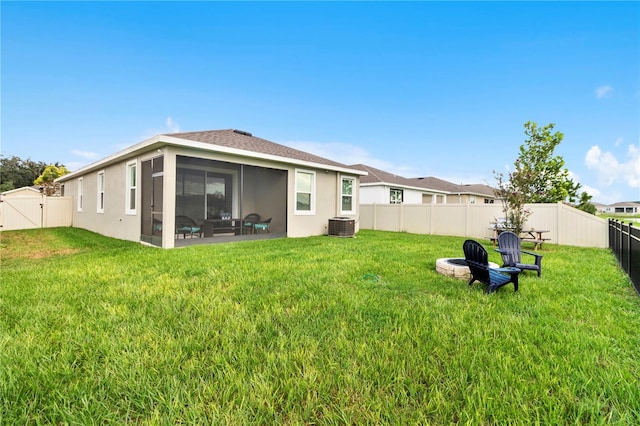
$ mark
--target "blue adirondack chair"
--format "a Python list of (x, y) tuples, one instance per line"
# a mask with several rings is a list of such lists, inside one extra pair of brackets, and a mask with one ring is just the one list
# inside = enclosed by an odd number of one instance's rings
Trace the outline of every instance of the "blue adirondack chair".
[(510, 283), (514, 283), (514, 291), (518, 291), (518, 276), (521, 270), (515, 267), (490, 268), (488, 260), (488, 253), (481, 244), (473, 240), (466, 240), (463, 245), (463, 249), (466, 261), (471, 273), (470, 286), (476, 281), (478, 281), (488, 285), (487, 293), (491, 293), (495, 291), (500, 287)]

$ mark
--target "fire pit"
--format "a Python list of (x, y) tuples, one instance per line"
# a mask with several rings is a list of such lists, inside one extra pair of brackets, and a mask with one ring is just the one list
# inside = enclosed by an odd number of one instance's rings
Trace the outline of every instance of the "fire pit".
[[(470, 272), (468, 267), (464, 258), (442, 258), (436, 260), (436, 272), (447, 276), (451, 276), (460, 279), (470, 279)], [(490, 268), (496, 268), (499, 266), (493, 262), (489, 262)]]

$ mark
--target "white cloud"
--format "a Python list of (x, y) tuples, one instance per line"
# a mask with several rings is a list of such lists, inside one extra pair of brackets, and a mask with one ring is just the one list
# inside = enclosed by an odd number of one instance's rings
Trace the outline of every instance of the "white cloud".
[(64, 164), (69, 171), (72, 172), (77, 170), (83, 167), (88, 163), (84, 162), (81, 162), (74, 161), (70, 162), (64, 162)]
[(99, 154), (94, 152), (79, 150), (74, 149), (70, 151), (70, 153), (76, 156), (90, 160), (98, 158)]
[(373, 157), (368, 151), (358, 146), (336, 142), (325, 143), (301, 141), (292, 141), (288, 142), (283, 142), (283, 144), (295, 149), (301, 150), (307, 152), (342, 163), (346, 165), (365, 164), (385, 171), (403, 176), (407, 173), (411, 171), (410, 167), (395, 165), (387, 161)]
[(481, 172), (476, 170), (470, 171), (470, 173), (464, 176), (458, 175), (454, 176), (428, 170), (424, 167), (417, 167), (409, 165), (403, 165), (395, 164), (387, 160), (375, 157), (365, 149), (359, 146), (336, 142), (326, 143), (302, 141), (281, 142), (287, 146), (307, 152), (348, 165), (363, 164), (406, 178), (431, 176), (454, 183), (484, 183), (489, 185), (493, 184), (492, 180)]
[(628, 147), (627, 158), (623, 161), (619, 161), (612, 152), (603, 152), (597, 145), (590, 148), (585, 157), (585, 163), (588, 169), (596, 172), (599, 185), (607, 187), (617, 184), (629, 186), (631, 188), (640, 188), (640, 150), (633, 144)]
[[(602, 193), (596, 188), (592, 187), (588, 185), (581, 185), (581, 187), (579, 191), (579, 193), (585, 192), (591, 196), (595, 199), (601, 199)], [(615, 201), (610, 201), (613, 202)]]
[(180, 128), (179, 124), (172, 119), (172, 117), (168, 116), (165, 124), (171, 133), (178, 133), (180, 132)]
[(610, 96), (614, 89), (610, 86), (608, 85), (604, 85), (599, 87), (595, 90), (596, 98), (601, 99)]
[(631, 160), (630, 161), (629, 171), (627, 179), (629, 186), (636, 188), (640, 188), (640, 151), (637, 146), (633, 145), (629, 145), (628, 151), (628, 155)]
[(171, 116), (167, 116), (164, 123), (164, 126), (148, 129), (138, 137), (133, 138), (132, 142), (127, 142), (119, 145), (123, 147), (120, 149), (123, 149), (131, 145), (131, 143), (135, 143), (146, 140), (160, 134), (173, 133), (177, 133), (181, 132), (180, 126)]

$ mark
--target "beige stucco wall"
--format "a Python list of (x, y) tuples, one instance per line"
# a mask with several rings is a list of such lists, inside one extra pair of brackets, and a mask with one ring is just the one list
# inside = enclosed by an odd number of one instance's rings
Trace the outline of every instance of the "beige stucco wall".
[[(293, 168), (289, 174), (288, 191), (288, 211), (289, 221), (288, 236), (293, 237), (301, 237), (327, 234), (329, 219), (335, 217), (347, 217), (356, 219), (356, 233), (358, 228), (358, 214), (357, 179), (354, 189), (356, 193), (354, 197), (354, 206), (356, 213), (352, 214), (342, 213), (340, 209), (340, 196), (341, 174), (333, 171), (328, 171), (320, 169), (300, 168), (300, 170), (311, 171), (315, 171), (316, 181), (316, 191), (315, 214), (296, 213), (295, 208), (296, 204), (295, 183), (295, 172), (297, 168)], [(343, 175), (351, 177), (353, 175)]]
[[(126, 161), (92, 172), (82, 175), (83, 183), (83, 206), (82, 211), (78, 211), (78, 178), (64, 182), (66, 196), (72, 198), (73, 226), (82, 228), (111, 237), (133, 241), (139, 241), (140, 233), (140, 190), (137, 191), (137, 215), (125, 214)], [(103, 169), (105, 173), (104, 213), (97, 213), (98, 202), (97, 197), (97, 174)], [(138, 161), (138, 175), (140, 170), (140, 165)]]

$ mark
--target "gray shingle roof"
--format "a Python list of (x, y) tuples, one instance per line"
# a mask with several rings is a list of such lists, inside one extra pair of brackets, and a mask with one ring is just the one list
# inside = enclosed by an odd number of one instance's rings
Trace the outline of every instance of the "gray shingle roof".
[(489, 197), (495, 197), (495, 193), (493, 188), (484, 184), (456, 184), (433, 177), (422, 177), (420, 178), (416, 178), (410, 179), (420, 182), (419, 186), (447, 191), (453, 193), (481, 195)]
[(472, 194), (482, 195), (490, 197), (495, 197), (493, 188), (487, 185), (481, 184), (465, 184), (461, 185), (449, 182), (438, 178), (432, 177), (406, 178), (363, 164), (348, 166), (352, 168), (369, 172), (368, 176), (360, 177), (361, 184), (382, 183), (388, 183), (396, 185), (416, 188), (416, 187), (434, 191), (453, 193)]
[(624, 202), (618, 202), (611, 204), (607, 205), (610, 207), (626, 207), (624, 206), (631, 207), (640, 207), (640, 202), (628, 201)]
[(420, 187), (417, 181), (400, 176), (363, 164), (358, 164), (354, 165), (350, 165), (349, 168), (360, 170), (368, 172), (368, 176), (362, 176), (360, 179), (361, 184), (374, 183), (382, 182), (401, 186)]
[(438, 178), (432, 177), (418, 177), (409, 179), (415, 183), (413, 184), (421, 187), (456, 193), (461, 192), (461, 186)]
[(348, 166), (331, 160), (260, 138), (254, 136), (250, 133), (238, 130), (230, 129), (224, 130), (215, 130), (164, 134), (167, 136), (231, 148), (292, 159), (333, 166), (338, 167), (347, 168)]

